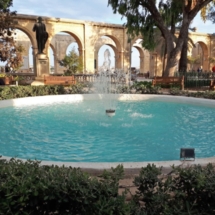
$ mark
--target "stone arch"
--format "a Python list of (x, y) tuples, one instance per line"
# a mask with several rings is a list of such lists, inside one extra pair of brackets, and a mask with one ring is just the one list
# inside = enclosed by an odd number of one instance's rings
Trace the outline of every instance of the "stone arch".
[(144, 53), (142, 47), (139, 46), (134, 44), (133, 47), (135, 47), (138, 51), (140, 55), (140, 66), (139, 64), (140, 69), (140, 73), (143, 73), (144, 71)]
[(37, 48), (37, 44), (35, 35), (33, 35), (33, 33), (29, 31), (30, 30), (20, 25), (16, 25), (15, 28), (15, 29), (23, 31), (29, 38), (33, 47), (33, 48)]
[(199, 43), (202, 49), (203, 53), (202, 59), (203, 57), (202, 61), (203, 63), (202, 64), (203, 70), (209, 70), (209, 53), (207, 45), (203, 42), (199, 41), (198, 43)]
[(94, 59), (98, 59), (95, 57), (98, 56), (98, 53), (96, 53), (95, 47), (96, 45), (96, 41), (97, 43), (98, 39), (104, 36), (109, 38), (112, 39), (115, 44), (115, 46), (114, 46), (111, 44), (102, 44), (104, 45), (108, 45), (114, 50), (115, 56), (115, 68), (122, 68), (123, 62), (122, 64), (123, 58), (123, 53), (122, 46), (118, 39), (114, 36), (113, 35), (104, 33), (105, 34), (100, 34), (96, 39), (94, 42), (94, 50), (95, 50), (94, 54), (96, 54), (94, 57)]
[(200, 57), (200, 65), (198, 66), (202, 66), (203, 71), (208, 70), (210, 69), (209, 60), (209, 51), (207, 46), (204, 42), (200, 41), (196, 40), (198, 41), (195, 41), (195, 44), (199, 44), (200, 48), (201, 46), (202, 51), (202, 55)]
[(117, 51), (115, 43), (112, 39), (108, 37), (106, 38), (101, 37), (100, 39), (99, 37), (99, 41), (97, 40), (94, 50), (94, 55), (95, 57), (94, 62), (95, 60), (94, 65), (95, 63), (94, 68), (97, 70), (99, 68), (99, 64), (98, 66), (99, 62), (98, 55), (101, 47), (105, 45), (110, 46), (108, 47), (112, 48), (113, 51), (115, 56), (115, 60), (114, 61), (116, 66), (117, 54), (116, 56), (117, 52)]
[[(142, 47), (141, 43), (137, 42), (139, 40), (143, 40), (143, 39), (142, 35), (140, 35), (136, 37), (131, 40), (131, 44), (128, 44), (132, 47), (130, 48), (135, 47), (137, 49), (140, 55), (139, 58), (140, 56), (140, 73), (145, 73), (149, 71), (150, 71), (150, 72), (155, 70), (156, 69), (152, 69), (158, 67), (155, 64), (157, 63), (156, 60), (154, 61), (153, 66), (151, 62), (151, 57), (155, 55), (153, 54), (147, 50)], [(130, 49), (129, 47), (128, 50)]]
[[(115, 68), (116, 68), (117, 58), (116, 54), (117, 54), (117, 50), (115, 46), (111, 44), (103, 44), (109, 46), (110, 48), (112, 48), (113, 51), (115, 56), (115, 60), (114, 60), (115, 62), (114, 63), (115, 63)], [(96, 56), (97, 56), (97, 58), (98, 58), (98, 53), (100, 49), (103, 46), (99, 47), (99, 49), (97, 50), (97, 53)], [(98, 63), (98, 59), (97, 59), (97, 63)], [(98, 65), (97, 65), (98, 66)], [(98, 68), (98, 67), (97, 68)]]
[(33, 70), (35, 75), (37, 75), (36, 64), (36, 60), (37, 48), (37, 44), (36, 37), (33, 33), (33, 32), (28, 29), (29, 28), (24, 27), (21, 25), (17, 24), (15, 27), (15, 29), (19, 30), (25, 33), (28, 37), (32, 45), (32, 48), (33, 52), (32, 50), (33, 60)]
[[(82, 56), (82, 60), (84, 64), (84, 68), (86, 67), (85, 62), (86, 62), (85, 59), (85, 54), (84, 50), (85, 51), (83, 47), (83, 43), (81, 39), (80, 40), (80, 36), (77, 33), (73, 32), (63, 29), (59, 29), (57, 32), (53, 33), (51, 37), (49, 39), (49, 44), (51, 47), (51, 41), (54, 36), (54, 35), (58, 35), (56, 34), (60, 32), (66, 33), (75, 39), (75, 40), (78, 45), (78, 47), (79, 55)], [(57, 69), (57, 65), (58, 53), (57, 53), (58, 51), (56, 47), (55, 48), (55, 60), (54, 62), (55, 66), (55, 70)], [(66, 51), (68, 47), (71, 44), (69, 44), (65, 50), (65, 53), (63, 54), (66, 54)], [(56, 70), (55, 72), (57, 72)], [(52, 46), (53, 48), (53, 45)], [(53, 50), (54, 52), (54, 49)]]

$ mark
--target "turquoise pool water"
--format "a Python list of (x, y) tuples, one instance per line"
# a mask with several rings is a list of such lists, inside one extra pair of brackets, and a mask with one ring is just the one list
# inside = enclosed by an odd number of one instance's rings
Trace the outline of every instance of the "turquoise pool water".
[(59, 103), (41, 106), (0, 108), (0, 154), (6, 156), (28, 159), (71, 162), (127, 162), (158, 161), (179, 160), (180, 148), (185, 147), (194, 147), (197, 158), (210, 157), (215, 156), (215, 108), (167, 102), (155, 101), (118, 101), (116, 105), (116, 115), (111, 118), (106, 116), (104, 107), (100, 101), (90, 101), (67, 103)]

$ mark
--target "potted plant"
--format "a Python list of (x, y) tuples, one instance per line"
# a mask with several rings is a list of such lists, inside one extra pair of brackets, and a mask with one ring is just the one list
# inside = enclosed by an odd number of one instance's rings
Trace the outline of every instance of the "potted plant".
[(3, 80), (5, 85), (7, 85), (11, 84), (13, 80), (13, 76), (9, 74), (4, 73), (0, 73), (0, 79), (2, 79)]

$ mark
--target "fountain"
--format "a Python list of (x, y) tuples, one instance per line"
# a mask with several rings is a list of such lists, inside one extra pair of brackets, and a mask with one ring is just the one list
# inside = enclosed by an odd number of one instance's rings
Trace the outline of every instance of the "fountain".
[[(106, 168), (115, 167), (122, 162), (125, 168), (138, 168), (148, 164), (150, 162), (157, 163), (165, 161), (165, 165), (170, 165), (167, 161), (172, 161), (172, 164), (181, 164), (179, 158), (180, 148), (195, 148), (197, 157), (207, 158), (215, 156), (213, 152), (215, 149), (213, 141), (215, 137), (215, 118), (213, 118), (215, 107), (215, 102), (212, 100), (160, 95), (119, 94), (118, 88), (125, 86), (125, 77), (123, 71), (117, 70), (113, 74), (106, 70), (101, 70), (95, 78), (94, 87), (96, 94), (46, 96), (38, 97), (31, 97), (4, 101), (0, 101), (0, 116), (1, 120), (0, 129), (0, 150), (3, 156), (16, 157), (24, 159), (35, 159), (58, 164), (65, 164), (65, 162), (74, 167), (93, 168)], [(103, 114), (105, 112), (108, 117)], [(198, 162), (197, 158), (194, 162)]]
[(172, 161), (171, 164), (180, 165), (182, 161), (179, 161), (180, 148), (195, 148), (197, 159), (193, 162), (199, 162), (199, 158), (207, 158), (207, 163), (209, 158), (214, 156), (215, 118), (213, 117), (215, 109), (215, 102), (212, 100), (160, 95), (114, 94), (117, 102), (116, 108), (117, 114), (112, 118), (105, 116), (100, 94), (91, 94), (79, 95), (64, 95), (52, 96), (32, 97), (10, 100), (0, 101), (0, 115), (1, 119), (0, 130), (0, 151), (3, 156), (14, 157), (25, 159), (33, 159), (42, 160), (45, 162), (70, 165), (74, 167), (97, 168), (107, 168), (114, 167), (121, 163), (127, 168), (141, 167), (152, 161), (157, 165), (164, 165), (158, 162), (165, 161), (165, 165), (170, 165), (167, 161)]
[(123, 71), (122, 70), (118, 70), (116, 69), (112, 74), (110, 70), (107, 70), (103, 68), (104, 69), (100, 69), (99, 73), (95, 77), (94, 87), (96, 94), (100, 95), (101, 100), (104, 105), (106, 115), (110, 117), (114, 116), (116, 112), (116, 104), (119, 87), (123, 86), (125, 83), (125, 75)]
[(115, 114), (115, 110), (113, 109), (107, 109), (106, 111), (106, 115), (110, 117), (114, 116)]

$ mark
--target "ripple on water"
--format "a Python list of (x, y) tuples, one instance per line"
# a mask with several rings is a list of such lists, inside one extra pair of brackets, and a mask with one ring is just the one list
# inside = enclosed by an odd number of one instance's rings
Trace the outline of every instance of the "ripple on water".
[(105, 162), (150, 161), (178, 160), (181, 147), (191, 147), (195, 148), (197, 157), (210, 157), (215, 155), (215, 148), (214, 144), (215, 134), (215, 109), (211, 108), (198, 106), (163, 102), (148, 101), (140, 102), (118, 102), (116, 105), (116, 115), (113, 117), (107, 117), (105, 113), (104, 106), (97, 101), (88, 101), (69, 104), (64, 103), (51, 105), (13, 108), (13, 107), (0, 109), (1, 124), (0, 125), (0, 150), (2, 155), (41, 160), (66, 161), (83, 162)]

